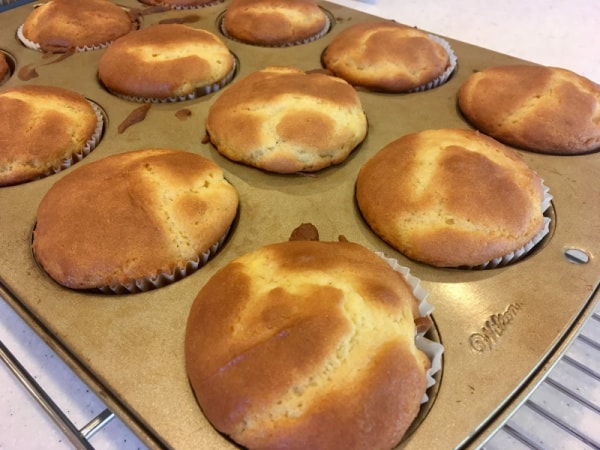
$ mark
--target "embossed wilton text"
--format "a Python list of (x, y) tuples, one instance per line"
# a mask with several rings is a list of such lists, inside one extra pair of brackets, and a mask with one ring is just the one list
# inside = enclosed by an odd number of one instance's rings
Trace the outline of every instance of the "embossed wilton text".
[(469, 340), (472, 349), (480, 353), (487, 351), (492, 351), (508, 325), (515, 317), (518, 311), (522, 308), (523, 304), (521, 303), (514, 304), (510, 304), (503, 313), (491, 315), (481, 328), (480, 332), (471, 334)]

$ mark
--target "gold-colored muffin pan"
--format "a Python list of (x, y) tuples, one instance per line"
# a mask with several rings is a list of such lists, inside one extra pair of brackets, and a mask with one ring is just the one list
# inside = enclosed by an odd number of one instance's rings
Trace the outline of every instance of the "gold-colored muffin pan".
[[(58, 85), (76, 90), (100, 105), (106, 113), (107, 125), (102, 141), (90, 155), (64, 172), (25, 184), (0, 189), (1, 294), (148, 445), (181, 448), (230, 448), (234, 445), (215, 431), (205, 419), (194, 398), (184, 370), (183, 343), (187, 314), (198, 290), (214, 272), (235, 257), (265, 244), (285, 240), (298, 224), (310, 221), (319, 228), (322, 240), (335, 240), (341, 234), (374, 250), (380, 250), (410, 268), (430, 294), (437, 330), (445, 349), (443, 370), (433, 404), (415, 431), (401, 445), (407, 448), (444, 448), (473, 445), (485, 438), (542, 376), (598, 297), (600, 237), (600, 153), (569, 157), (521, 152), (528, 164), (542, 176), (554, 196), (551, 233), (531, 256), (514, 265), (485, 271), (439, 269), (410, 261), (381, 241), (364, 223), (354, 203), (354, 181), (361, 165), (387, 143), (407, 133), (433, 128), (471, 128), (457, 110), (456, 93), (461, 84), (471, 72), (493, 65), (522, 61), (448, 38), (458, 58), (458, 68), (447, 84), (426, 92), (396, 95), (359, 92), (369, 121), (368, 137), (344, 164), (309, 176), (271, 174), (229, 162), (203, 141), (205, 114), (219, 93), (179, 103), (152, 105), (145, 119), (119, 134), (118, 126), (138, 105), (112, 96), (99, 85), (95, 69), (103, 50), (75, 54), (58, 62), (20, 44), (14, 34), (33, 6), (25, 5), (0, 14), (0, 48), (14, 57), (15, 73), (0, 89), (27, 83)], [(240, 194), (239, 220), (226, 246), (208, 265), (186, 278), (162, 289), (133, 295), (111, 296), (72, 291), (58, 286), (37, 266), (30, 251), (31, 233), (41, 198), (54, 182), (77, 167), (108, 155), (148, 147), (164, 147), (199, 153), (217, 162)], [(320, 68), (320, 55), (335, 34), (358, 21), (376, 20), (371, 16), (326, 2), (318, 2), (333, 18), (331, 31), (321, 39), (305, 45), (278, 49), (254, 47), (223, 39), (239, 60), (238, 77), (270, 65), (291, 65), (307, 70)], [(142, 27), (167, 18), (185, 17), (189, 25), (218, 33), (218, 17), (226, 7), (227, 3), (199, 10), (165, 12), (142, 17)], [(568, 249), (583, 250), (587, 263), (575, 263), (564, 255)], [(27, 81), (18, 76), (33, 67), (39, 75)], [(118, 2), (135, 9), (143, 6), (133, 0)]]

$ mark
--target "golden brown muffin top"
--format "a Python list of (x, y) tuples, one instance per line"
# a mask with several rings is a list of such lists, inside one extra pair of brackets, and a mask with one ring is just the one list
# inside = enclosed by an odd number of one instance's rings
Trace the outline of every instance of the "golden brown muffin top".
[(360, 86), (368, 89), (392, 92), (405, 92), (423, 85), (441, 76), (450, 64), (448, 52), (438, 43), (433, 40), (423, 31), (391, 21), (376, 20), (357, 24), (345, 29), (333, 38), (323, 55), (323, 63), (326, 68), (355, 86)]
[(300, 43), (305, 40), (318, 35), (325, 29), (328, 23), (327, 17), (323, 10), (312, 0), (233, 0), (228, 4), (223, 21), (223, 26), (226, 33), (237, 40), (250, 44), (269, 46), (282, 46)]
[(10, 117), (0, 128), (0, 141), (2, 148), (0, 155), (0, 186), (18, 183), (38, 178), (54, 168), (59, 168), (64, 160), (81, 151), (93, 136), (98, 122), (98, 118), (91, 104), (80, 94), (63, 88), (51, 86), (25, 85), (6, 89), (0, 93), (0, 117)]
[(362, 167), (357, 178), (356, 195), (360, 210), (370, 227), (383, 239), (410, 258), (437, 266), (476, 266), (516, 250), (532, 240), (543, 227), (542, 201), (544, 196), (541, 179), (531, 170), (517, 153), (485, 135), (469, 130), (444, 129), (425, 131), (404, 136), (383, 148)]
[(458, 96), (460, 109), (469, 121), (481, 131), (509, 145), (542, 153), (570, 155), (588, 152), (600, 148), (600, 86), (585, 78), (565, 69), (550, 67), (527, 65), (508, 65), (491, 67), (471, 75), (461, 87)]
[(197, 88), (209, 86), (222, 80), (234, 70), (234, 60), (229, 50), (220, 38), (207, 31), (180, 24), (161, 24), (147, 27), (129, 34), (118, 40), (107, 49), (100, 59), (98, 70), (100, 80), (109, 89), (118, 94), (161, 99), (176, 96), (184, 96), (194, 92)]
[(398, 443), (418, 412), (425, 389), (425, 374), (430, 361), (415, 345), (415, 318), (417, 314), (417, 302), (403, 277), (378, 256), (362, 246), (347, 242), (321, 242), (297, 240), (267, 246), (238, 258), (217, 272), (200, 291), (191, 309), (187, 326), (185, 345), (187, 371), (199, 403), (208, 418), (216, 428), (248, 448), (390, 448)]
[(23, 31), (24, 37), (35, 43), (40, 45), (42, 50), (54, 52), (71, 50), (80, 47), (91, 47), (109, 43), (133, 30), (135, 25), (131, 18), (123, 8), (106, 0), (50, 0), (32, 10), (24, 22)]
[(314, 171), (343, 161), (348, 155), (365, 137), (367, 130), (367, 122), (358, 95), (350, 85), (341, 79), (317, 72), (309, 73), (290, 67), (269, 67), (250, 74), (234, 83), (222, 92), (209, 111), (206, 127), (211, 141), (221, 153), (233, 160), (274, 172), (289, 173), (300, 171)]
[(236, 214), (238, 201), (237, 192), (224, 178), (221, 169), (211, 161), (193, 153), (164, 149), (148, 149), (113, 155), (77, 168), (53, 185), (40, 203), (33, 242), (33, 249), (37, 260), (56, 281), (70, 288), (85, 289), (128, 283), (132, 280), (172, 273), (176, 267), (185, 267), (187, 262), (195, 259), (225, 235)]

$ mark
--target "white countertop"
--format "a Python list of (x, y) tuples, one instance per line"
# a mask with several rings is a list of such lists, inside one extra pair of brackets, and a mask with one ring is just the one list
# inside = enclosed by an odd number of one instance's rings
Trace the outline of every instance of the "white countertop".
[[(600, 36), (597, 31), (600, 20), (600, 3), (596, 0), (572, 0), (568, 2), (555, 0), (508, 0), (492, 2), (477, 0), (384, 0), (365, 2), (350, 0), (333, 0), (333, 2), (375, 15), (388, 18), (444, 36), (483, 47), (537, 63), (569, 69), (600, 83)], [(81, 427), (105, 408), (100, 401), (21, 320), (0, 297), (0, 339), (53, 398), (77, 426)], [(0, 363), (0, 449), (19, 449), (28, 448), (60, 449), (72, 446), (6, 367)], [(113, 420), (90, 440), (96, 448), (134, 449), (142, 447), (139, 441), (117, 420)]]

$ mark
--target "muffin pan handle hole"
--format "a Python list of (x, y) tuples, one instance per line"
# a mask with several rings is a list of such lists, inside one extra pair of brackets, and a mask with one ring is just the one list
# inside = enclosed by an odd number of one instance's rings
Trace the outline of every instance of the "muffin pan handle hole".
[(575, 264), (582, 265), (586, 264), (590, 261), (590, 257), (588, 253), (583, 250), (576, 248), (567, 248), (564, 252), (564, 256), (568, 262)]

